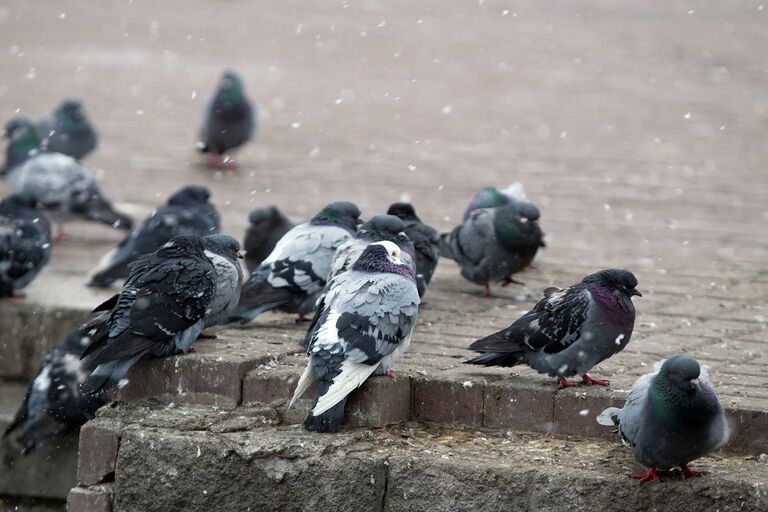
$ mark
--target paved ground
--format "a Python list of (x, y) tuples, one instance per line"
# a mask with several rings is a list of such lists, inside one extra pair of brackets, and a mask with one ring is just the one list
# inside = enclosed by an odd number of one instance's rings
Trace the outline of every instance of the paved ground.
[[(458, 367), (471, 339), (509, 324), (552, 284), (565, 285), (601, 267), (618, 266), (633, 269), (641, 282), (637, 331), (626, 351), (596, 370), (622, 390), (663, 356), (684, 350), (706, 363), (728, 406), (768, 412), (768, 236), (768, 174), (768, 92), (765, 59), (768, 42), (767, 10), (758, 1), (605, 3), (477, 2), (288, 2), (258, 6), (250, 2), (173, 1), (160, 3), (138, 0), (130, 2), (18, 2), (0, 8), (0, 118), (20, 112), (38, 118), (65, 96), (81, 96), (102, 135), (102, 147), (85, 163), (101, 176), (106, 190), (122, 207), (140, 217), (185, 183), (203, 183), (212, 188), (228, 231), (242, 233), (249, 208), (273, 202), (299, 220), (333, 199), (353, 199), (371, 216), (395, 199), (411, 198), (424, 219), (445, 230), (453, 225), (477, 188), (520, 181), (541, 208), (549, 245), (537, 262), (539, 270), (519, 276), (527, 286), (500, 290), (498, 299), (482, 299), (479, 288), (461, 279), (450, 261), (441, 264), (411, 348), (400, 366), (406, 373), (436, 375)], [(238, 68), (260, 110), (259, 139), (240, 153), (241, 172), (222, 174), (203, 170), (191, 147), (202, 107), (223, 66)], [(55, 249), (53, 261), (29, 291), (29, 303), (85, 308), (97, 304), (101, 296), (83, 287), (86, 273), (121, 236), (97, 226), (71, 225), (69, 238)], [(263, 319), (289, 340), (301, 334), (289, 316), (273, 315)], [(501, 372), (462, 368), (468, 378)], [(544, 380), (522, 368), (523, 382)]]

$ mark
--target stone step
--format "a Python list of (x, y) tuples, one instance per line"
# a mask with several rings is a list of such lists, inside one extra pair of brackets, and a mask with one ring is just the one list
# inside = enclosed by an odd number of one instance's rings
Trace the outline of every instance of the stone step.
[(513, 510), (590, 511), (621, 503), (622, 511), (681, 510), (759, 511), (768, 506), (768, 460), (720, 452), (695, 462), (695, 469), (708, 469), (711, 473), (703, 478), (681, 481), (678, 474), (667, 475), (663, 481), (642, 485), (626, 476), (643, 470), (619, 441), (471, 429), (448, 429), (415, 422), (383, 429), (347, 428), (333, 436), (306, 432), (297, 425), (279, 425), (269, 408), (246, 408), (216, 411), (209, 407), (148, 407), (131, 404), (108, 409), (84, 428), (81, 439), (80, 482), (93, 485), (72, 489), (69, 512), (133, 511), (181, 509), (191, 511), (226, 510), (298, 510), (445, 511), (468, 510), (482, 511)]

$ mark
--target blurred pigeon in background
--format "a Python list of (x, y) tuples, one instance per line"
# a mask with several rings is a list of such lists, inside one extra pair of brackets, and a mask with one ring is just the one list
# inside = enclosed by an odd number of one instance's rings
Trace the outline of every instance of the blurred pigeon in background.
[(20, 197), (13, 195), (0, 201), (0, 297), (20, 296), (18, 290), (27, 286), (37, 275), (42, 268), (49, 260), (51, 252), (51, 228), (48, 220), (43, 213), (34, 208), (34, 204)]
[(317, 388), (312, 408), (304, 424), (308, 430), (319, 432), (337, 432), (340, 427), (348, 394), (363, 384), (373, 373), (394, 376), (393, 365), (408, 347), (416, 321), (420, 301), (412, 270), (400, 260), (401, 251), (394, 243), (384, 241), (370, 244), (349, 271), (340, 274), (330, 282), (328, 291), (309, 330), (308, 364), (300, 379), (291, 401), (291, 406), (316, 380)]
[(539, 248), (545, 246), (543, 235), (538, 222), (540, 215), (539, 209), (530, 202), (513, 202), (494, 208), (483, 208), (472, 211), (467, 219), (449, 233), (441, 235), (440, 254), (457, 262), (461, 269), (461, 275), (471, 282), (485, 286), (485, 296), (491, 297), (490, 281), (501, 281), (503, 286), (516, 281), (511, 278), (512, 274), (521, 271), (531, 264)]
[(205, 318), (205, 328), (225, 323), (233, 312), (239, 301), (243, 278), (243, 272), (239, 261), (240, 257), (240, 245), (238, 240), (231, 236), (222, 234), (216, 234), (203, 237), (205, 253), (216, 269), (216, 291)]
[(469, 349), (483, 354), (466, 362), (470, 364), (509, 367), (524, 363), (540, 373), (545, 373), (552, 377), (557, 377), (560, 388), (578, 385), (565, 379), (577, 374), (582, 376), (584, 384), (608, 385), (608, 381), (594, 379), (587, 374), (592, 367), (624, 349), (631, 337), (635, 319), (635, 310), (631, 297), (642, 295), (636, 290), (637, 280), (631, 272), (625, 270), (607, 269), (586, 276), (581, 282), (565, 289), (549, 288), (544, 292), (545, 297), (509, 327), (472, 343)]
[(3, 137), (8, 140), (6, 151), (6, 159), (2, 170), (2, 174), (6, 174), (12, 169), (23, 163), (32, 155), (41, 151), (40, 146), (41, 142), (34, 125), (32, 121), (24, 117), (19, 116), (11, 119), (5, 124)]
[(244, 240), (245, 258), (246, 266), (249, 272), (253, 272), (272, 251), (279, 240), (294, 227), (293, 223), (279, 211), (275, 205), (253, 209), (249, 215), (249, 225), (246, 231)]
[(95, 149), (98, 143), (98, 135), (86, 116), (82, 103), (76, 99), (67, 99), (50, 115), (43, 118), (38, 122), (37, 130), (40, 138), (42, 147), (48, 151), (64, 154), (79, 160)]
[(115, 228), (128, 229), (132, 228), (132, 219), (114, 210), (111, 203), (105, 198), (96, 180), (87, 174), (84, 168), (72, 157), (58, 153), (37, 153), (9, 171), (7, 175), (7, 180), (16, 194), (28, 201), (32, 201), (58, 216), (74, 215), (111, 226)]
[(415, 248), (416, 280), (420, 298), (424, 294), (438, 263), (440, 252), (440, 237), (438, 231), (422, 222), (416, 214), (414, 207), (409, 203), (393, 203), (386, 213), (399, 217), (405, 224), (405, 233), (413, 243)]
[(642, 482), (661, 479), (658, 470), (668, 470), (674, 467), (681, 467), (681, 478), (699, 477), (706, 473), (691, 470), (687, 464), (722, 446), (728, 441), (730, 430), (717, 394), (706, 372), (693, 357), (685, 355), (675, 355), (656, 365), (655, 372), (644, 375), (637, 380), (633, 386), (623, 408), (609, 408), (602, 412), (597, 420), (600, 424), (618, 428), (622, 441), (633, 450), (637, 460), (649, 468), (646, 472), (631, 477)]
[(109, 287), (115, 280), (127, 278), (129, 274), (129, 264), (142, 255), (154, 252), (174, 236), (189, 235), (205, 236), (218, 233), (220, 228), (220, 218), (217, 209), (210, 201), (210, 191), (204, 186), (186, 186), (170, 196), (166, 204), (157, 209), (123, 239), (117, 247), (102, 257), (89, 282), (89, 286), (100, 287)]
[(131, 265), (131, 273), (120, 293), (99, 306), (95, 311), (109, 311), (107, 319), (93, 336), (93, 341), (84, 352), (83, 357), (91, 355), (88, 367), (94, 370), (83, 385), (83, 391), (92, 394), (111, 387), (122, 380), (131, 366), (144, 356), (162, 357), (181, 352), (187, 352), (204, 328), (207, 313), (216, 293), (216, 269), (204, 252), (203, 239), (191, 234), (173, 238), (154, 253), (142, 256)]
[(16, 415), (3, 434), (4, 461), (9, 466), (19, 452), (25, 455), (42, 445), (46, 439), (70, 428), (77, 428), (95, 416), (96, 410), (106, 403), (107, 399), (104, 393), (88, 395), (81, 392), (80, 386), (88, 376), (87, 361), (79, 359), (82, 353), (101, 324), (107, 319), (101, 316), (71, 331), (65, 339), (44, 356), (33, 379), (30, 383), (23, 402)]
[(464, 221), (468, 218), (471, 212), (478, 209), (487, 208), (492, 208), (515, 202), (530, 202), (527, 197), (522, 184), (517, 182), (500, 191), (495, 186), (489, 186), (482, 189), (477, 193), (468, 206), (463, 216)]
[(239, 147), (249, 140), (254, 134), (256, 122), (256, 115), (255, 110), (245, 95), (243, 86), (240, 78), (233, 70), (226, 70), (218, 83), (217, 90), (213, 98), (206, 107), (203, 123), (200, 130), (200, 140), (197, 146), (200, 152), (207, 154), (209, 166), (219, 166), (224, 163), (234, 167), (234, 160), (228, 156), (222, 161), (223, 156), (230, 151)]
[(299, 314), (301, 319), (315, 308), (315, 302), (325, 287), (331, 268), (331, 261), (338, 247), (351, 238), (359, 223), (360, 210), (351, 202), (335, 202), (326, 206), (308, 222), (296, 226), (282, 237), (271, 254), (251, 275), (243, 287), (239, 304), (229, 321), (245, 324), (266, 311), (276, 309)]
[(381, 214), (373, 217), (362, 225), (353, 238), (343, 243), (336, 251), (332, 260), (328, 281), (350, 268), (370, 243), (381, 241), (389, 241), (395, 243), (402, 250), (401, 259), (415, 274), (415, 250), (413, 244), (404, 232), (405, 225), (397, 216), (386, 214)]

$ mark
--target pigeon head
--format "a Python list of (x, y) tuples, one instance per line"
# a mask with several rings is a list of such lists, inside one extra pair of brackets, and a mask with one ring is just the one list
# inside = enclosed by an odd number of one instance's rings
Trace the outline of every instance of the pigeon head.
[(205, 257), (204, 252), (205, 248), (203, 238), (195, 235), (180, 235), (172, 238), (156, 251), (157, 255), (164, 257), (193, 256)]
[(494, 227), (499, 243), (507, 250), (513, 253), (530, 252), (535, 253), (539, 247), (544, 247), (543, 233), (538, 223), (538, 208), (531, 203), (521, 203), (511, 202), (496, 208), (494, 212)]
[(394, 273), (414, 279), (413, 272), (408, 266), (404, 264), (400, 258), (401, 254), (401, 249), (395, 244), (389, 241), (380, 241), (369, 244), (360, 255), (353, 266), (352, 270), (369, 273)]
[(224, 257), (231, 262), (235, 263), (240, 256), (240, 245), (239, 241), (230, 235), (222, 234), (215, 234), (204, 237), (203, 240), (205, 250)]
[(482, 208), (492, 208), (504, 205), (510, 202), (510, 198), (506, 195), (502, 193), (492, 186), (489, 186), (482, 189), (476, 194), (464, 214), (465, 221), (469, 216), (470, 212)]
[(210, 192), (206, 187), (200, 186), (187, 186), (179, 190), (169, 197), (167, 204), (174, 206), (196, 206), (207, 202), (210, 197)]
[(249, 222), (255, 226), (264, 227), (264, 228), (274, 226), (280, 223), (283, 219), (283, 217), (275, 205), (272, 205), (264, 207), (256, 208), (249, 213)]
[(397, 217), (404, 221), (415, 221), (420, 222), (420, 218), (416, 214), (414, 207), (409, 203), (401, 202), (397, 202), (390, 205), (386, 213)]
[(9, 139), (8, 151), (16, 154), (27, 153), (40, 147), (41, 142), (34, 124), (29, 119), (22, 117), (16, 117), (6, 122), (4, 136)]
[(218, 108), (226, 110), (234, 109), (244, 101), (244, 90), (242, 82), (238, 74), (231, 70), (225, 70), (220, 79), (218, 84), (215, 102)]
[(659, 374), (682, 392), (689, 394), (693, 394), (700, 390), (701, 387), (698, 379), (701, 373), (701, 369), (699, 363), (693, 358), (684, 354), (679, 354), (666, 359), (662, 365)]
[(594, 284), (608, 289), (627, 297), (638, 296), (642, 297), (642, 295), (636, 288), (638, 281), (632, 272), (620, 269), (605, 269), (586, 276), (581, 282), (588, 284)]
[(30, 130), (36, 132), (34, 123), (29, 119), (23, 116), (15, 116), (7, 121), (4, 126), (4, 130), (3, 137), (11, 139), (16, 132), (21, 129), (25, 129)]
[(402, 220), (393, 215), (385, 214), (381, 214), (373, 217), (362, 225), (357, 233), (356, 238), (377, 241), (384, 240), (395, 241), (398, 235), (404, 235), (405, 226)]
[(56, 116), (64, 120), (68, 120), (74, 123), (79, 123), (84, 122), (86, 118), (84, 109), (82, 103), (76, 99), (67, 99), (56, 109)]
[(331, 203), (326, 206), (316, 215), (309, 221), (313, 225), (331, 225), (340, 227), (346, 229), (351, 232), (356, 232), (357, 226), (361, 223), (360, 216), (361, 212), (357, 206), (353, 203), (345, 201)]

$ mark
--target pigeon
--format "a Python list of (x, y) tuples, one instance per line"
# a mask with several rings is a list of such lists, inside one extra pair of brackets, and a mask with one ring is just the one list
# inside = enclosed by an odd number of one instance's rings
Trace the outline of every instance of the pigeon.
[(84, 168), (72, 157), (58, 153), (41, 152), (30, 156), (24, 163), (13, 168), (8, 172), (7, 177), (14, 193), (58, 215), (73, 215), (121, 229), (130, 229), (133, 223), (129, 217), (116, 211), (104, 196), (96, 180), (87, 174)]
[(421, 222), (412, 205), (408, 203), (393, 203), (386, 213), (399, 217), (405, 223), (405, 233), (415, 246), (416, 281), (420, 297), (423, 296), (435, 270), (440, 256), (440, 237), (437, 230)]
[(95, 149), (98, 143), (98, 136), (85, 114), (82, 103), (75, 99), (67, 99), (50, 115), (43, 118), (38, 122), (37, 129), (43, 147), (48, 151), (64, 154), (80, 160)]
[(463, 216), (463, 220), (467, 219), (472, 211), (483, 208), (492, 208), (505, 205), (511, 202), (529, 202), (521, 183), (517, 182), (500, 191), (496, 187), (490, 186), (484, 188), (479, 191), (468, 206)]
[(223, 163), (234, 165), (234, 161), (228, 157), (222, 162), (222, 156), (229, 151), (239, 147), (252, 138), (255, 130), (256, 120), (255, 110), (245, 95), (240, 77), (233, 70), (226, 70), (220, 80), (215, 95), (206, 108), (200, 134), (199, 151), (208, 155), (208, 163), (213, 166), (219, 166)]
[(29, 285), (43, 267), (49, 262), (51, 251), (51, 225), (43, 213), (35, 209), (33, 204), (14, 194), (0, 201), (0, 297), (22, 296), (18, 291)]
[(210, 191), (204, 186), (186, 186), (170, 196), (165, 205), (157, 209), (123, 239), (117, 247), (102, 257), (89, 282), (89, 286), (98, 287), (109, 287), (117, 280), (126, 278), (129, 274), (129, 264), (142, 255), (154, 252), (174, 236), (183, 235), (196, 235), (201, 237), (220, 232), (220, 219), (218, 211), (210, 201)]
[(308, 430), (319, 432), (338, 432), (342, 420), (347, 396), (374, 374), (394, 376), (393, 366), (409, 345), (416, 321), (420, 301), (413, 272), (400, 258), (401, 250), (393, 242), (383, 241), (370, 244), (348, 271), (338, 275), (329, 284), (329, 289), (309, 330), (308, 364), (299, 381), (289, 407), (316, 381), (317, 385), (314, 402), (304, 424)]
[(325, 287), (331, 268), (331, 261), (338, 247), (351, 238), (359, 222), (360, 210), (351, 202), (336, 202), (328, 205), (309, 221), (293, 228), (281, 238), (272, 252), (251, 275), (243, 287), (239, 304), (229, 321), (245, 324), (264, 312), (276, 309), (299, 314), (300, 321), (313, 310), (317, 299)]
[(543, 233), (538, 222), (540, 215), (539, 209), (530, 202), (513, 202), (494, 208), (483, 208), (472, 211), (467, 219), (449, 233), (441, 235), (440, 251), (442, 256), (452, 259), (459, 264), (462, 276), (473, 283), (485, 285), (485, 297), (491, 297), (490, 281), (501, 281), (503, 286), (516, 282), (511, 275), (524, 269), (531, 264), (539, 248), (544, 247)]
[(91, 337), (106, 319), (103, 315), (69, 332), (65, 339), (44, 356), (31, 383), (28, 388), (23, 402), (14, 419), (8, 426), (3, 435), (6, 451), (4, 459), (8, 466), (14, 458), (14, 451), (26, 455), (43, 445), (46, 439), (70, 428), (77, 428), (95, 416), (96, 411), (108, 401), (104, 393), (88, 395), (81, 392), (80, 386), (88, 377), (87, 361), (79, 358), (90, 341)]
[(602, 412), (597, 419), (600, 424), (617, 428), (623, 442), (633, 449), (636, 459), (650, 469), (643, 473), (630, 476), (642, 482), (661, 479), (658, 470), (667, 470), (680, 466), (682, 478), (699, 477), (706, 473), (692, 470), (688, 467), (689, 463), (724, 445), (728, 441), (730, 429), (717, 394), (706, 372), (693, 357), (685, 355), (675, 355), (655, 365), (655, 372), (644, 375), (637, 380), (633, 386), (623, 408), (611, 407)]
[(225, 323), (233, 312), (238, 303), (243, 281), (243, 272), (239, 261), (240, 257), (240, 245), (237, 239), (231, 236), (222, 234), (207, 235), (203, 240), (206, 255), (214, 265), (216, 273), (216, 291), (205, 318), (205, 328)]
[(404, 232), (405, 225), (396, 215), (382, 214), (373, 217), (361, 226), (354, 238), (347, 241), (338, 248), (331, 262), (331, 270), (328, 281), (334, 277), (350, 268), (370, 243), (385, 240), (395, 243), (402, 251), (401, 257), (404, 263), (415, 273), (415, 249), (413, 244)]
[(154, 253), (142, 256), (131, 265), (131, 272), (121, 292), (97, 307), (94, 311), (108, 311), (108, 318), (93, 336), (93, 341), (83, 353), (83, 357), (92, 355), (89, 366), (93, 371), (83, 385), (83, 391), (90, 394), (109, 389), (122, 380), (131, 366), (144, 356), (161, 357), (188, 351), (204, 327), (207, 313), (216, 294), (216, 269), (205, 253), (203, 239), (193, 235), (181, 235), (173, 238)]
[(272, 251), (279, 240), (294, 227), (293, 223), (280, 212), (276, 206), (272, 205), (267, 207), (257, 208), (249, 213), (249, 225), (246, 231), (244, 240), (245, 258), (246, 266), (249, 272), (253, 272)]
[(33, 122), (25, 117), (18, 116), (11, 119), (5, 125), (4, 137), (9, 140), (6, 150), (6, 160), (2, 170), (2, 174), (6, 174), (12, 169), (23, 163), (32, 155), (41, 151), (40, 147), (41, 142)]
[(545, 297), (509, 327), (472, 343), (468, 349), (482, 353), (466, 363), (488, 366), (502, 366), (511, 367), (523, 362), (540, 373), (544, 373), (557, 378), (561, 388), (578, 385), (565, 379), (576, 374), (582, 376), (584, 384), (608, 385), (608, 381), (591, 378), (587, 373), (592, 367), (624, 349), (631, 337), (635, 319), (635, 310), (631, 298), (642, 295), (636, 290), (637, 280), (630, 271), (615, 269), (605, 269), (586, 276), (581, 282), (565, 289), (549, 288), (544, 291)]

